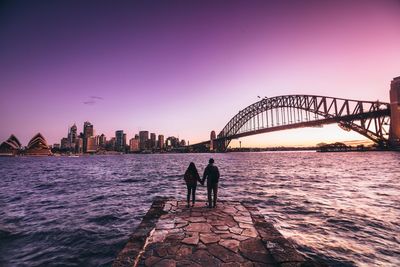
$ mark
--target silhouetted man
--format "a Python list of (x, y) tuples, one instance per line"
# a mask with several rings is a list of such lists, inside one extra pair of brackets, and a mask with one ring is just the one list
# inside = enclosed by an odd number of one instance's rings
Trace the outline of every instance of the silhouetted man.
[[(207, 178), (207, 185), (208, 203), (208, 207), (211, 208), (216, 206), (218, 187), (219, 178), (220, 176), (219, 171), (217, 167), (213, 165), (215, 161), (211, 158), (209, 159), (209, 163), (208, 165), (204, 171), (202, 182), (204, 185), (204, 182)], [(213, 200), (212, 198), (213, 195)]]

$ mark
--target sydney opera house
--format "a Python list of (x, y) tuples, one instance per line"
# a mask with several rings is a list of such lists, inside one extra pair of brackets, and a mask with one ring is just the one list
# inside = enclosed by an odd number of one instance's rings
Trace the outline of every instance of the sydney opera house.
[(21, 144), (17, 138), (12, 134), (9, 138), (0, 145), (0, 154), (3, 155), (14, 155), (18, 154), (21, 150), (22, 148)]
[(46, 156), (53, 155), (44, 137), (39, 133), (32, 138), (25, 149), (23, 151), (21, 144), (17, 138), (13, 134), (4, 142), (0, 146), (0, 155), (10, 155), (8, 156), (17, 155), (42, 156)]

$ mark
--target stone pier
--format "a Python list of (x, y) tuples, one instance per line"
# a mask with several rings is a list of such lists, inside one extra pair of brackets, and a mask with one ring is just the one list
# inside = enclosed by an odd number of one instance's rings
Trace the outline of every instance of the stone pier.
[(292, 244), (277, 231), (271, 223), (265, 221), (264, 217), (253, 207), (244, 203), (234, 202), (219, 202), (216, 208), (208, 209), (204, 202), (199, 202), (193, 207), (187, 208), (185, 202), (166, 198), (156, 198), (148, 212), (124, 248), (119, 254), (113, 263), (113, 267), (130, 266), (273, 266), (289, 267), (324, 266), (307, 259), (296, 251)]

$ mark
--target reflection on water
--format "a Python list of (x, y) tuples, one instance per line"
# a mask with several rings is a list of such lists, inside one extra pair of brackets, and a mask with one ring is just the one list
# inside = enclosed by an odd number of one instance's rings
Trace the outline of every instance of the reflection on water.
[[(101, 265), (109, 266), (116, 254), (122, 247), (149, 207), (154, 196), (161, 195), (184, 198), (185, 190), (182, 175), (190, 161), (194, 161), (199, 169), (204, 170), (210, 154), (164, 154), (152, 155), (92, 156), (76, 158), (60, 157), (38, 158), (0, 158), (0, 266), (76, 265), (95, 266)], [(400, 182), (398, 175), (400, 153), (349, 153), (277, 152), (271, 153), (239, 153), (213, 154), (222, 175), (220, 185), (220, 198), (251, 201), (258, 207), (267, 219), (271, 220), (284, 235), (295, 242), (299, 250), (312, 257), (322, 259), (334, 266), (400, 266)], [(198, 199), (205, 199), (205, 187), (198, 187)]]

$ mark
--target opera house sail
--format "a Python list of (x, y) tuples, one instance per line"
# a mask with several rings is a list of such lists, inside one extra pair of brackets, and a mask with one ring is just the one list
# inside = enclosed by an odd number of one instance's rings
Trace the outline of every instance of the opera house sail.
[(39, 133), (32, 138), (28, 144), (25, 154), (26, 155), (43, 156), (52, 155), (52, 153), (46, 142), (45, 138)]
[(21, 144), (17, 138), (12, 134), (9, 138), (0, 145), (0, 155), (10, 155), (10, 156), (18, 154), (21, 149)]

